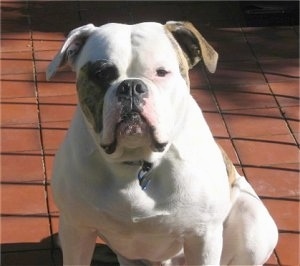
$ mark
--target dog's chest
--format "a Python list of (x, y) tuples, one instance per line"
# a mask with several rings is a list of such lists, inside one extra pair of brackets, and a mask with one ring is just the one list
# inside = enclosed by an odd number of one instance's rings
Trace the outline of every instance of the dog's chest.
[[(135, 193), (131, 192), (134, 200), (128, 198), (128, 193), (126, 197), (121, 194), (111, 203), (103, 207), (98, 216), (99, 220), (97, 225), (99, 236), (103, 238), (108, 244), (121, 254), (131, 259), (148, 258), (152, 260), (162, 261), (173, 256), (182, 249), (183, 239), (185, 228), (182, 215), (170, 210), (164, 210), (156, 206), (152, 199), (146, 199), (138, 192)], [(138, 255), (139, 257), (134, 257)]]

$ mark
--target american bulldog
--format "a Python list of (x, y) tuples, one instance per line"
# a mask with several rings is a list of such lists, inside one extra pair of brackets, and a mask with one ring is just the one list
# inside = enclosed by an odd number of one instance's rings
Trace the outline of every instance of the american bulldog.
[(59, 235), (63, 252), (64, 265), (88, 265), (91, 261), (96, 237), (100, 236), (116, 254), (120, 265), (261, 265), (268, 259), (277, 242), (278, 235), (276, 225), (262, 202), (244, 177), (240, 176), (227, 156), (216, 143), (199, 107), (190, 94), (188, 71), (201, 60), (211, 74), (216, 70), (218, 55), (191, 23), (169, 21), (165, 25), (150, 22), (130, 25), (112, 23), (97, 27), (91, 24), (77, 28), (70, 32), (64, 44), (47, 69), (48, 81), (62, 65), (70, 65), (76, 73), (78, 99), (79, 103), (66, 137), (56, 155), (52, 183), (55, 201), (60, 211)]

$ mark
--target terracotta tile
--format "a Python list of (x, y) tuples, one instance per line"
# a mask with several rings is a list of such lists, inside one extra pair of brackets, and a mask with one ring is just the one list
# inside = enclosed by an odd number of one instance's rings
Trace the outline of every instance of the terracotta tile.
[(64, 38), (61, 40), (57, 40), (57, 41), (52, 39), (50, 40), (42, 40), (44, 39), (34, 40), (33, 44), (35, 53), (36, 54), (38, 53), (36, 52), (47, 51), (56, 51), (60, 50), (63, 44), (65, 39)]
[(56, 151), (62, 142), (66, 134), (67, 130), (46, 128), (47, 129), (43, 128), (42, 131), (43, 147), (47, 154), (48, 151)]
[(288, 169), (284, 170), (276, 169), (268, 168), (270, 169), (258, 168), (253, 168), (243, 167), (246, 174), (248, 181), (252, 184), (259, 196), (271, 197), (278, 198), (299, 199), (300, 197), (298, 186), (299, 184), (299, 174), (297, 170), (291, 171)]
[(1, 62), (1, 74), (2, 78), (5, 78), (5, 75), (10, 74), (18, 74), (33, 73), (33, 65), (31, 61), (32, 60), (20, 60), (6, 59), (2, 59)]
[(28, 52), (32, 53), (32, 45), (30, 40), (28, 39), (5, 39), (2, 35), (1, 38), (1, 53), (2, 55), (9, 52)]
[(231, 137), (236, 138), (252, 138), (260, 140), (286, 141), (290, 143), (294, 143), (292, 137), (289, 138), (287, 137), (290, 133), (287, 127), (286, 123), (282, 118), (280, 113), (278, 109), (274, 108), (269, 108), (267, 109), (255, 109), (243, 110), (237, 111), (233, 113), (224, 113), (224, 119), (230, 133)]
[(276, 266), (274, 265), (278, 266), (279, 264), (278, 260), (275, 254), (273, 253), (275, 252), (273, 252), (268, 260), (264, 265), (265, 266)]
[(22, 51), (18, 52), (9, 52), (1, 53), (1, 59), (14, 60), (32, 60), (32, 52), (28, 51), (29, 52), (25, 51)]
[(270, 86), (275, 96), (281, 107), (292, 106), (299, 106), (299, 99), (300, 101), (299, 94), (299, 82), (297, 81), (290, 81), (292, 82), (273, 83), (269, 83)]
[(189, 72), (190, 85), (191, 89), (196, 89), (206, 87), (208, 84), (208, 80), (206, 76), (206, 74), (204, 70), (204, 66), (200, 64), (199, 64), (192, 69)]
[[(96, 242), (97, 244), (105, 244), (105, 241), (103, 240), (99, 237), (97, 237)], [(96, 245), (98, 246), (100, 245)], [(96, 246), (96, 248), (97, 248), (97, 247)]]
[[(54, 58), (61, 48), (63, 44), (63, 41), (52, 41), (48, 40), (44, 41), (45, 40), (41, 40), (39, 41), (35, 41), (34, 44), (35, 49), (34, 53), (35, 61), (35, 65), (38, 73), (45, 72), (47, 68), (50, 63)], [(67, 68), (65, 69), (71, 70), (71, 68)]]
[(50, 244), (46, 242), (40, 242), (42, 240), (50, 235), (49, 226), (49, 222), (48, 217), (43, 217), (17, 216), (15, 217), (2, 217), (1, 222), (1, 230), (2, 234), (1, 239), (1, 246), (2, 252), (13, 251), (20, 251), (40, 249), (51, 248)]
[(2, 196), (2, 213), (6, 214), (23, 215), (43, 215), (47, 214), (46, 204), (45, 199), (45, 189), (43, 185), (29, 185), (7, 184), (3, 184), (1, 188)]
[(21, 40), (25, 41), (27, 40), (31, 40), (31, 35), (28, 27), (28, 30), (26, 30), (18, 32), (14, 32), (10, 31), (2, 32), (1, 35), (1, 39), (4, 40), (17, 40), (21, 41)]
[(286, 107), (282, 108), (284, 115), (287, 119), (287, 121), (291, 129), (295, 136), (296, 135), (300, 132), (300, 123), (299, 115), (298, 110), (299, 112), (299, 107), (295, 107), (297, 106), (293, 107)]
[(281, 233), (280, 235), (279, 242), (276, 248), (277, 253), (279, 257), (281, 265), (298, 265), (300, 264), (299, 251), (300, 235), (298, 234)]
[(75, 83), (66, 83), (60, 82), (62, 83), (48, 82), (39, 82), (38, 85), (38, 94), (40, 98), (56, 96), (63, 96), (76, 95), (76, 87)]
[[(294, 136), (297, 142), (298, 146), (300, 146), (300, 133), (299, 132), (297, 133), (293, 132), (293, 136)], [(298, 131), (300, 127), (300, 126), (298, 126)]]
[(58, 243), (58, 239), (59, 223), (59, 214), (57, 213), (56, 212), (53, 216), (53, 214), (50, 216), (51, 222), (52, 231), (54, 240), (55, 240), (54, 243), (55, 247), (59, 247)]
[(2, 128), (1, 133), (1, 139), (2, 143), (1, 150), (4, 153), (16, 153), (21, 154), (19, 153), (32, 154), (41, 154), (40, 133), (38, 129), (26, 128)]
[(214, 40), (216, 43), (226, 41), (231, 41), (235, 39), (243, 39), (244, 37), (243, 33), (240, 27), (214, 27), (211, 25), (199, 25), (199, 30), (206, 40), (211, 44)]
[(55, 151), (47, 152), (45, 158), (45, 167), (47, 175), (47, 177), (50, 183), (51, 183), (52, 171), (53, 170), (54, 156), (56, 152), (56, 149)]
[[(43, 68), (46, 70), (46, 69), (51, 62), (54, 58), (57, 53), (59, 52), (60, 48), (59, 46), (57, 49), (50, 50), (36, 51), (34, 53), (35, 59), (35, 63), (38, 68), (38, 72), (41, 72)], [(43, 67), (42, 69), (39, 68)], [(70, 68), (69, 70), (71, 70)]]
[(234, 140), (234, 142), (241, 160), (244, 165), (263, 166), (278, 167), (283, 168), (294, 169), (298, 167), (298, 149), (297, 147), (283, 142), (281, 143), (263, 141), (247, 140)]
[(277, 26), (275, 27), (243, 27), (242, 30), (246, 37), (249, 38), (254, 38), (256, 37), (261, 39), (270, 40), (278, 39), (279, 40), (283, 40), (296, 37), (293, 27), (287, 26)]
[(209, 90), (201, 89), (193, 89), (192, 88), (191, 93), (193, 97), (196, 101), (200, 107), (203, 112), (216, 112), (218, 111), (216, 103), (212, 94)]
[(32, 40), (35, 41), (45, 40), (52, 41), (61, 41), (63, 43), (66, 37), (66, 34), (63, 32), (58, 32), (60, 31), (55, 32), (51, 31), (52, 32), (37, 31), (33, 30), (35, 31), (32, 31)]
[(213, 90), (217, 92), (217, 91), (224, 92), (232, 92), (232, 93), (236, 92), (254, 94), (263, 95), (267, 95), (271, 94), (270, 91), (269, 87), (267, 83), (261, 84), (249, 84), (245, 83), (243, 84), (216, 84), (213, 86)]
[(268, 82), (272, 83), (273, 82), (283, 82), (294, 81), (298, 79), (299, 79), (299, 60), (297, 59), (280, 59), (276, 60), (261, 60), (260, 64)]
[[(225, 151), (229, 158), (233, 163), (234, 164), (240, 164), (239, 160), (237, 156), (237, 154), (231, 142), (231, 140), (227, 139), (219, 139), (217, 138), (216, 140), (217, 142), (222, 148)], [(242, 174), (242, 172), (239, 173)]]
[[(298, 138), (298, 136), (300, 132), (300, 125), (299, 121), (288, 120), (288, 123), (295, 137)], [(299, 139), (298, 142), (299, 144)]]
[(27, 81), (1, 81), (0, 85), (1, 87), (1, 97), (2, 99), (7, 98), (17, 98), (15, 97), (22, 98), (31, 98), (31, 99), (35, 97), (35, 87), (33, 82)]
[(0, 80), (5, 81), (32, 81), (34, 80), (34, 76), (33, 73), (27, 72), (29, 73), (11, 73), (7, 74), (1, 73)]
[(300, 121), (298, 120), (300, 120), (299, 105), (298, 106), (284, 107), (282, 109), (284, 113), (284, 116), (289, 119), (294, 120)]
[[(18, 265), (39, 266), (53, 266), (52, 250), (51, 252), (51, 250), (35, 250), (33, 251), (23, 251), (15, 252), (3, 253), (2, 256), (2, 261), (3, 265)], [(36, 247), (38, 249), (39, 247), (37, 244)], [(26, 244), (24, 244), (24, 247), (26, 247)]]
[[(56, 72), (55, 76), (54, 77), (53, 76), (51, 80), (53, 83), (58, 82), (70, 82), (75, 83), (76, 78), (76, 74), (68, 69), (69, 70), (63, 70)], [(37, 73), (37, 81), (40, 82), (46, 82), (46, 75), (45, 71), (42, 71)], [(45, 64), (44, 68), (45, 66), (45, 70), (46, 69), (46, 65)]]
[(75, 95), (72, 95), (68, 96), (46, 97), (40, 99), (40, 104), (41, 120), (43, 127), (45, 122), (57, 122), (70, 121), (75, 111), (77, 99)]
[(11, 104), (28, 105), (28, 104), (35, 105), (36, 103), (36, 97), (18, 97), (18, 94), (17, 97), (3, 98), (1, 102), (3, 104)]
[[(252, 52), (245, 39), (243, 38), (233, 38), (235, 39), (227, 40), (218, 40), (210, 43), (219, 54), (219, 62), (226, 61), (230, 61), (249, 60), (255, 60), (255, 58), (252, 53)], [(235, 51), (239, 51), (238, 53)]]
[[(76, 93), (63, 94), (59, 94), (57, 93), (57, 94), (53, 96), (39, 97), (39, 101), (40, 105), (49, 105), (53, 104), (69, 106), (76, 107), (77, 103), (77, 97)], [(56, 91), (58, 92), (60, 91)]]
[(268, 95), (256, 93), (239, 92), (231, 91), (219, 91), (219, 90), (215, 92), (215, 94), (221, 109), (225, 111), (226, 110), (234, 110), (256, 108), (264, 108), (277, 107), (277, 104), (272, 95)]
[(255, 62), (248, 61), (246, 62), (221, 62), (219, 63), (215, 74), (209, 76), (210, 81), (213, 86), (226, 84), (228, 87), (228, 84), (243, 84), (247, 83), (256, 84), (265, 84), (265, 79)]
[(47, 188), (47, 192), (49, 208), (52, 222), (51, 221), (52, 225), (53, 233), (57, 233), (58, 231), (58, 222), (56, 218), (59, 214), (59, 210), (55, 203), (53, 195), (53, 193), (51, 185), (48, 185)]
[(44, 181), (43, 168), (42, 159), (39, 155), (21, 154), (9, 154), (3, 155), (2, 153), (1, 158), (1, 182), (8, 182), (37, 183), (41, 183)]
[(300, 205), (298, 201), (276, 200), (263, 199), (263, 201), (267, 208), (270, 212), (276, 223), (280, 231), (281, 230), (285, 230), (298, 231), (299, 229), (299, 210)]
[(260, 59), (272, 59), (279, 58), (277, 59), (288, 58), (299, 58), (299, 50), (298, 52), (299, 44), (298, 38), (294, 33), (294, 36), (282, 38), (276, 38), (276, 42), (272, 36), (268, 37), (269, 36), (257, 37), (258, 36), (247, 38), (247, 39), (253, 49), (256, 56)]
[(203, 113), (205, 119), (209, 126), (212, 133), (215, 137), (229, 137), (223, 120), (220, 114), (216, 113), (206, 112)]
[(37, 126), (38, 120), (37, 111), (37, 107), (35, 103), (33, 103), (33, 99), (28, 103), (22, 103), (18, 102), (18, 99), (13, 99), (15, 100), (10, 100), (10, 102), (1, 104), (1, 109), (2, 113), (1, 122), (2, 126), (8, 126), (15, 125), (28, 127), (33, 126)]

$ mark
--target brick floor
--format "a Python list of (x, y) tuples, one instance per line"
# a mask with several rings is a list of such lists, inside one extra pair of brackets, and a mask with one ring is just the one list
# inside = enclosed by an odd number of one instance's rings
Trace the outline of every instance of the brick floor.
[[(2, 265), (61, 265), (61, 256), (55, 243), (59, 213), (52, 200), (50, 180), (54, 155), (65, 134), (77, 101), (75, 93), (74, 74), (69, 71), (60, 72), (51, 83), (45, 81), (45, 69), (63, 42), (65, 34), (71, 29), (89, 22), (99, 25), (109, 22), (135, 23), (142, 21), (191, 20), (220, 54), (220, 60), (217, 71), (214, 75), (208, 74), (200, 64), (191, 73), (191, 92), (201, 107), (216, 139), (228, 153), (240, 172), (245, 175), (261, 197), (277, 223), (280, 234), (279, 242), (267, 265), (299, 265), (299, 114), (299, 30), (297, 26), (257, 27), (247, 27), (243, 22), (244, 17), (238, 2), (200, 2), (196, 3), (178, 2), (102, 2), (74, 1), (66, 2), (2, 1), (1, 6), (2, 11), (1, 56), (1, 128), (2, 151), (1, 166), (1, 200), (2, 204), (1, 239)], [(99, 240), (98, 251), (106, 257), (113, 256)], [(109, 265), (98, 260), (98, 265)]]

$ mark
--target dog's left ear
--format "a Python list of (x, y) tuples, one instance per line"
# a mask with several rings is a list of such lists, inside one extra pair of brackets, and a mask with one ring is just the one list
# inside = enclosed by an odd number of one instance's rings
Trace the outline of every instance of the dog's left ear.
[(190, 69), (198, 63), (202, 58), (206, 67), (210, 71), (208, 72), (214, 73), (216, 69), (218, 58), (218, 54), (208, 43), (193, 25), (193, 24), (189, 22), (184, 22), (170, 21), (165, 24), (166, 29), (171, 33), (178, 43), (183, 51), (186, 58), (188, 62)]
[(71, 31), (61, 49), (54, 58), (48, 67), (46, 73), (46, 79), (49, 80), (53, 77), (59, 67), (68, 64), (72, 67), (73, 67), (75, 61), (82, 47), (86, 41), (87, 39), (96, 28), (93, 24), (87, 24), (87, 25), (77, 28)]

